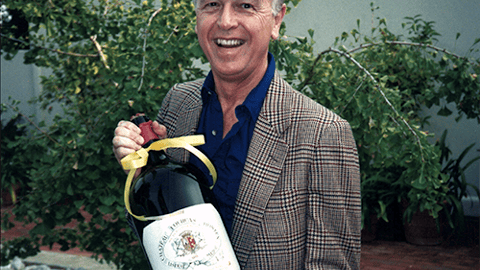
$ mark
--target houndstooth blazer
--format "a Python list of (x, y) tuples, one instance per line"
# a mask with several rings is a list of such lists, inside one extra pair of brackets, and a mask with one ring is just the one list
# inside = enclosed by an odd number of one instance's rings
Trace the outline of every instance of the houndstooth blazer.
[[(242, 269), (270, 269), (274, 270), (311, 269), (360, 269), (360, 242), (361, 207), (359, 166), (356, 146), (349, 124), (332, 112), (292, 88), (276, 73), (268, 91), (254, 130), (236, 201), (232, 227), (231, 241)], [(175, 85), (166, 96), (159, 113), (157, 120), (166, 126), (169, 137), (191, 135), (196, 131), (202, 108), (201, 90), (203, 79)], [(189, 157), (187, 152), (182, 149), (174, 149), (167, 152), (172, 158), (185, 163)]]

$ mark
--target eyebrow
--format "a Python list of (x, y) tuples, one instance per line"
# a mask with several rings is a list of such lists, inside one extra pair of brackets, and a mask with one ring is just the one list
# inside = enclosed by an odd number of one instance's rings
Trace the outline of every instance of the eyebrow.
[[(201, 5), (205, 2), (210, 0), (197, 0), (197, 6), (200, 5)], [(260, 0), (247, 0), (252, 3), (257, 4), (263, 2)], [(246, 0), (233, 0), (233, 2), (237, 2), (244, 1)]]

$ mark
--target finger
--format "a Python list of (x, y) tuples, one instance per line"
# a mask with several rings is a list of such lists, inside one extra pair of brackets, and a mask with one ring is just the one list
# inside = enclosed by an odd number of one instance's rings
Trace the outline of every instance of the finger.
[(163, 139), (167, 137), (167, 131), (165, 126), (160, 124), (156, 121), (155, 120), (152, 124), (152, 130), (158, 135), (160, 139)]
[[(114, 135), (115, 133), (115, 140), (116, 137), (129, 139), (130, 140), (141, 146), (142, 144), (143, 146), (144, 141), (143, 137), (140, 134), (141, 130), (137, 127), (139, 129), (132, 128), (126, 125), (121, 125), (119, 122), (119, 124), (115, 130)], [(117, 141), (118, 144), (122, 141)], [(118, 148), (121, 145), (117, 145)]]
[[(131, 153), (132, 153), (130, 149), (119, 148), (117, 149), (113, 148), (113, 152), (115, 153), (115, 156), (119, 164), (121, 165), (121, 159)], [(141, 169), (137, 169), (137, 170), (134, 176), (135, 178), (141, 173)], [(129, 170), (124, 170), (124, 171), (127, 175), (129, 174)]]
[(116, 158), (119, 163), (121, 163), (121, 160), (128, 155), (135, 152), (133, 149), (129, 148), (119, 147), (121, 148), (113, 148), (113, 151)]
[(117, 125), (117, 127), (123, 127), (136, 133), (139, 134), (141, 133), (141, 129), (136, 125), (133, 123), (129, 121), (121, 120)]
[(129, 149), (133, 150), (131, 151), (135, 151), (139, 150), (142, 147), (141, 144), (140, 144), (128, 137), (119, 136), (115, 136), (112, 140), (112, 142), (114, 149), (124, 148)]

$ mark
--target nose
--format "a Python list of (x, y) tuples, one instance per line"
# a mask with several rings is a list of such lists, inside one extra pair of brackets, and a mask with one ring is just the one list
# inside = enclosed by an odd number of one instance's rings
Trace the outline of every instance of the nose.
[(221, 28), (227, 30), (233, 28), (234, 28), (238, 25), (237, 23), (237, 19), (236, 17), (237, 15), (234, 9), (230, 4), (225, 4), (227, 5), (224, 5), (220, 12), (217, 22), (220, 27)]

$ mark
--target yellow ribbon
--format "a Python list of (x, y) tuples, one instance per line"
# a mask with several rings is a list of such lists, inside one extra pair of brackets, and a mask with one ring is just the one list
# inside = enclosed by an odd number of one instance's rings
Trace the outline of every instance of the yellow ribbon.
[(127, 211), (134, 217), (141, 221), (154, 220), (158, 219), (158, 217), (152, 217), (138, 216), (132, 213), (129, 201), (130, 190), (134, 176), (138, 168), (144, 167), (147, 163), (150, 149), (158, 151), (167, 149), (168, 148), (184, 148), (200, 159), (207, 167), (213, 179), (213, 183), (210, 189), (213, 189), (217, 179), (217, 174), (213, 165), (207, 157), (200, 151), (193, 146), (203, 145), (205, 143), (203, 135), (190, 135), (192, 136), (187, 136), (175, 138), (169, 138), (157, 141), (153, 143), (147, 148), (143, 148), (135, 152), (128, 155), (121, 160), (122, 165), (124, 170), (130, 170), (126, 182), (124, 194), (124, 200)]

